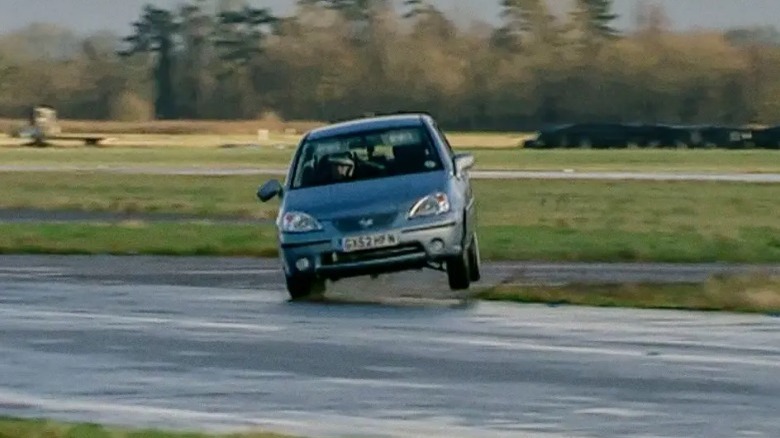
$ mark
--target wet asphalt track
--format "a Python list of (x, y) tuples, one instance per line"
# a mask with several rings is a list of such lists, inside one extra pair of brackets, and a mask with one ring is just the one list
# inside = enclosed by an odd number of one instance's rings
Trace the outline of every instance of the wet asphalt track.
[[(780, 317), (484, 304), (459, 307), (432, 304), (378, 305), (288, 304), (274, 260), (196, 258), (0, 256), (0, 414), (49, 417), (133, 425), (213, 429), (257, 427), (316, 436), (709, 437), (780, 437)], [(487, 266), (487, 284), (510, 277), (536, 281), (659, 279), (691, 282), (727, 268), (719, 265), (691, 266), (536, 264), (507, 263)], [(427, 297), (447, 298), (440, 273), (425, 273), (402, 280), (397, 275), (375, 282), (354, 281), (340, 284), (333, 294), (366, 299), (420, 293)]]

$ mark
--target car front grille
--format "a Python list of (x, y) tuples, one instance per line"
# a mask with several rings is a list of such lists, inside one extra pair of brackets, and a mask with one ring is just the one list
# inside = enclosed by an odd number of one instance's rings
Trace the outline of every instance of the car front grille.
[(394, 257), (424, 253), (425, 250), (421, 244), (409, 244), (396, 247), (364, 251), (352, 253), (323, 253), (321, 258), (323, 266), (333, 266), (343, 264), (357, 263), (375, 260), (379, 260)]
[[(389, 213), (385, 214), (381, 214), (357, 216), (345, 218), (337, 219), (333, 221), (334, 226), (342, 233), (351, 233), (363, 231), (369, 232), (373, 229), (386, 227), (391, 225), (397, 216), (397, 213)], [(367, 220), (371, 221), (370, 225), (366, 223), (360, 223)]]

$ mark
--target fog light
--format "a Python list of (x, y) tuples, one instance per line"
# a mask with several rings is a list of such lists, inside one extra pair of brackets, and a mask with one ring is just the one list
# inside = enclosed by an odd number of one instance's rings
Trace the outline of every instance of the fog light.
[(302, 258), (296, 261), (296, 268), (300, 271), (305, 271), (309, 269), (311, 265), (311, 264), (308, 259), (304, 258)]
[(445, 246), (444, 242), (440, 239), (434, 239), (431, 243), (431, 250), (436, 253), (439, 253), (443, 251)]

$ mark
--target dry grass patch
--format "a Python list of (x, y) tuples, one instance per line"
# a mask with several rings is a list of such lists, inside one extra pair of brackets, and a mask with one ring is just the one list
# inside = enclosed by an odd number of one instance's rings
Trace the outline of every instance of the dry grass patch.
[(446, 134), (452, 146), (458, 148), (494, 148), (498, 149), (511, 148), (519, 148), (525, 140), (531, 137), (533, 133), (500, 133), (478, 132), (454, 132)]
[[(179, 135), (183, 134), (196, 135), (210, 134), (215, 135), (255, 135), (258, 129), (265, 129), (276, 132), (283, 132), (287, 131), (300, 133), (323, 125), (323, 122), (311, 121), (284, 121), (272, 116), (268, 116), (255, 120), (156, 120), (144, 122), (133, 122), (86, 120), (68, 120), (64, 119), (59, 121), (64, 133), (83, 134), (138, 134)], [(26, 125), (26, 121), (21, 119), (0, 119), (0, 131), (8, 133), (19, 127)]]
[[(327, 123), (315, 121), (285, 121), (271, 115), (255, 120), (187, 120), (135, 122), (78, 120), (60, 120), (63, 135), (102, 135), (112, 137), (104, 146), (164, 146), (173, 147), (222, 146), (226, 144), (269, 143), (281, 142), (288, 144), (295, 144), (305, 132), (325, 125)], [(454, 147), (505, 148), (519, 147), (531, 134), (525, 133), (456, 132), (452, 132), (447, 134)], [(26, 125), (26, 121), (19, 119), (0, 119), (0, 133), (9, 134), (18, 128)], [(4, 146), (16, 146), (24, 144), (26, 140), (0, 137), (0, 143)], [(83, 141), (57, 140), (56, 146), (69, 147), (82, 145)], [(258, 130), (268, 130), (271, 138), (267, 141), (258, 138)]]
[(503, 301), (528, 303), (564, 304), (603, 307), (620, 307), (712, 311), (723, 311), (757, 313), (780, 314), (780, 275), (764, 272), (747, 274), (715, 276), (702, 283), (690, 284), (659, 284), (637, 283), (613, 284), (568, 284), (560, 286), (554, 286), (527, 284), (503, 284), (477, 294), (478, 298), (491, 301)]
[(717, 276), (707, 281), (703, 286), (704, 298), (711, 302), (721, 302), (726, 309), (763, 309), (767, 311), (780, 312), (780, 275), (774, 275), (767, 273), (758, 273), (753, 275), (731, 276)]

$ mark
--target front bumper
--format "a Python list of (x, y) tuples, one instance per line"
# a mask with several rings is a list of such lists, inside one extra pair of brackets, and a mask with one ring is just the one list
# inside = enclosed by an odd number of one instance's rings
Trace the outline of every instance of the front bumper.
[[(341, 251), (341, 239), (348, 236), (340, 235), (325, 239), (297, 242), (282, 242), (280, 254), (286, 275), (304, 274), (313, 275), (323, 278), (336, 279), (367, 275), (389, 273), (426, 267), (429, 263), (441, 261), (448, 257), (460, 254), (462, 250), (463, 223), (450, 219), (417, 226), (390, 230), (382, 230), (378, 232), (395, 232), (398, 236), (398, 244), (393, 247), (348, 253)], [(301, 260), (307, 260), (305, 269), (300, 269)]]

